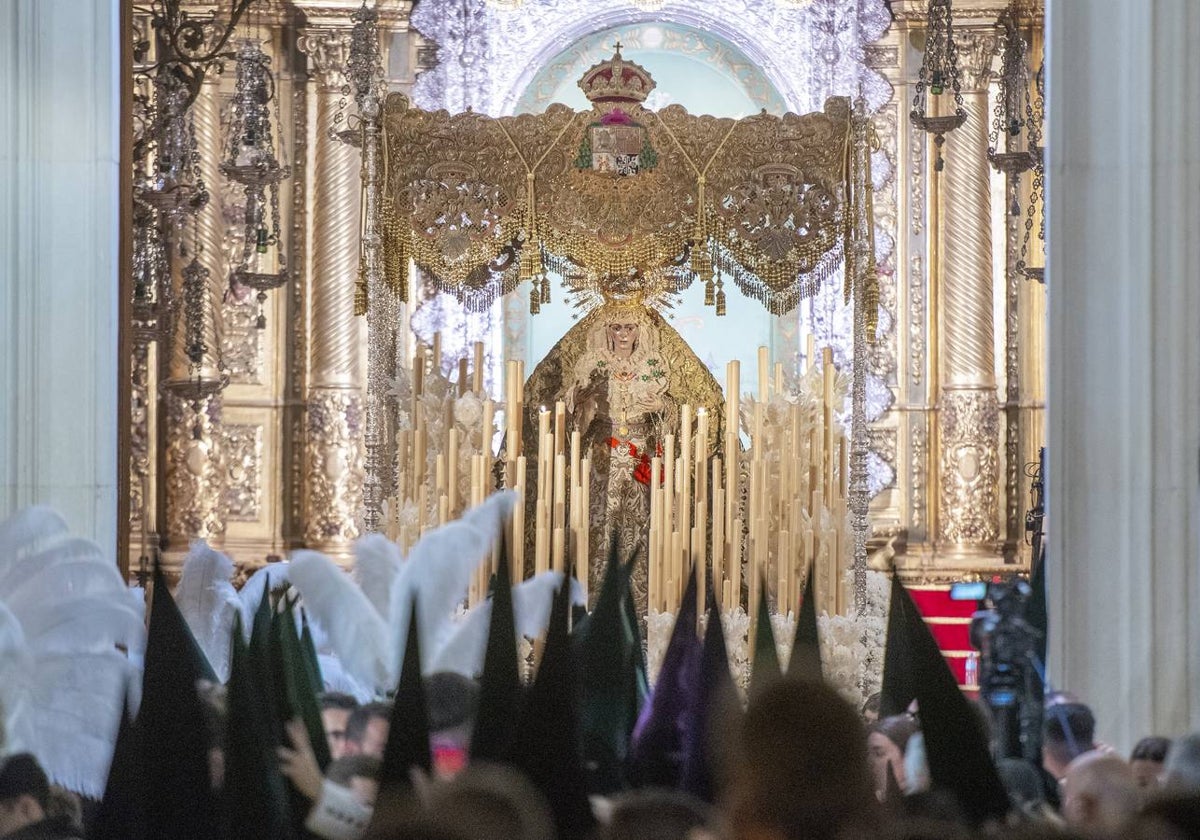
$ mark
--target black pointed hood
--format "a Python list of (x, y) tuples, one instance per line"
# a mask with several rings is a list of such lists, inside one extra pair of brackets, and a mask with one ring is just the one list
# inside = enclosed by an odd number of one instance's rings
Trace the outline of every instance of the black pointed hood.
[(502, 538), (497, 569), (492, 588), (492, 601), (489, 630), (480, 685), (478, 712), (470, 747), (471, 760), (502, 761), (510, 754), (520, 706), (521, 688), (511, 574), (506, 542)]

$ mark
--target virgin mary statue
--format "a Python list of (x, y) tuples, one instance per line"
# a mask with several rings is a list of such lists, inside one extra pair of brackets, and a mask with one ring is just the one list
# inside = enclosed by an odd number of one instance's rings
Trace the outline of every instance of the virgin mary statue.
[[(719, 422), (710, 423), (710, 452), (723, 440), (723, 398), (719, 384), (681, 336), (659, 313), (635, 299), (607, 300), (572, 327), (537, 366), (526, 383), (525, 441), (536, 441), (537, 408), (563, 401), (567, 408), (569, 429), (580, 431), (582, 448), (591, 456), (589, 524), (590, 528), (589, 591), (594, 599), (604, 575), (610, 541), (615, 539), (621, 561), (629, 559), (641, 544), (649, 523), (649, 496), (652, 458), (661, 454), (665, 435), (678, 433), (681, 406), (703, 407)], [(631, 582), (639, 615), (647, 614), (647, 568), (644, 550), (637, 553)]]

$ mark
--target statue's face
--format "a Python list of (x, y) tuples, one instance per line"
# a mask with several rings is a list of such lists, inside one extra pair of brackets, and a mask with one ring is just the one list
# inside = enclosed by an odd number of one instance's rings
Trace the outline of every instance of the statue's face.
[(638, 327), (637, 323), (609, 323), (608, 328), (608, 336), (610, 345), (618, 355), (627, 355), (632, 352), (637, 339)]

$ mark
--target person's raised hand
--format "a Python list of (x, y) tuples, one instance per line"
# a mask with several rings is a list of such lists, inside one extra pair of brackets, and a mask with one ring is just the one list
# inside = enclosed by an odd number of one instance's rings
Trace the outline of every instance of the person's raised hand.
[(303, 720), (293, 719), (286, 724), (286, 732), (292, 747), (280, 746), (277, 751), (281, 771), (304, 796), (313, 801), (318, 799), (324, 781)]

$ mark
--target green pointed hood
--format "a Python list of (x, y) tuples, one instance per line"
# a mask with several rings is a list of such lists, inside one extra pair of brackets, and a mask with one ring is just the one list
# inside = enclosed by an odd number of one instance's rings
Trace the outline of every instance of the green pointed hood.
[(283, 726), (286, 718), (280, 718), (280, 709), (278, 705), (279, 694), (275, 689), (275, 673), (277, 669), (272, 657), (272, 635), (273, 612), (269, 581), (265, 581), (260, 600), (252, 619), (247, 650), (252, 678), (256, 685), (259, 696), (265, 700), (264, 704), (268, 717), (268, 724), (278, 737), (283, 737)]
[(298, 717), (304, 722), (319, 765), (323, 772), (327, 768), (331, 758), (317, 694), (314, 690), (314, 678), (305, 651), (303, 641), (296, 627), (295, 602), (288, 602), (276, 618), (279, 660), (276, 671), (281, 677), (276, 686), (276, 691), (281, 691), (281, 705), (285, 705), (288, 711), (287, 720)]
[(813, 567), (811, 563), (806, 578), (803, 596), (797, 618), (793, 645), (787, 673), (789, 677), (819, 681), (823, 680), (823, 671), (820, 650), (820, 639), (817, 618)]
[(589, 792), (596, 794), (608, 794), (623, 788), (625, 758), (636, 717), (632, 712), (635, 704), (636, 678), (629, 621), (625, 616), (625, 591), (629, 586), (629, 565), (619, 562), (615, 540), (610, 549), (605, 575), (592, 614), (575, 632), (575, 647), (579, 657), (582, 692), (582, 726), (584, 763), (589, 775)]
[(305, 610), (302, 607), (300, 613), (301, 617), (302, 629), (300, 637), (305, 666), (310, 678), (313, 693), (318, 696), (325, 691), (323, 677), (316, 648)]
[[(633, 682), (630, 699), (630, 719), (636, 724), (647, 701), (650, 693), (648, 670), (641, 631), (642, 616), (639, 615), (633, 593), (632, 586), (627, 584), (624, 590), (624, 600), (622, 613), (626, 624), (627, 636), (630, 642), (632, 661), (631, 678)], [(630, 558), (626, 573), (627, 581), (633, 581), (633, 568), (640, 550)]]
[(257, 840), (285, 840), (294, 836), (291, 807), (295, 800), (289, 801), (288, 784), (280, 772), (276, 751), (279, 741), (269, 723), (262, 700), (257, 694), (257, 683), (251, 670), (252, 664), (244, 641), (240, 614), (236, 616), (232, 644), (230, 677), (227, 686), (228, 717), (226, 726), (224, 802), (225, 820), (230, 829), (230, 836), (251, 837)]

